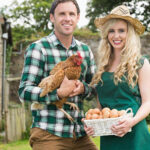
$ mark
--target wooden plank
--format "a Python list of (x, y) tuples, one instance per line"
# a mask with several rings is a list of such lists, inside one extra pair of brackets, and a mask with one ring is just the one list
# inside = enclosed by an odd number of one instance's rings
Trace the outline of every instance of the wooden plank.
[(9, 77), (8, 76), (7, 81), (11, 82), (12, 81), (17, 81), (21, 79), (21, 77)]
[(14, 108), (9, 108), (8, 111), (6, 118), (7, 117), (6, 121), (7, 125), (6, 135), (7, 133), (7, 139), (8, 143), (10, 141), (14, 141), (22, 139), (22, 134), (26, 131), (25, 120), (25, 111), (24, 107), (15, 107), (17, 108), (12, 107)]

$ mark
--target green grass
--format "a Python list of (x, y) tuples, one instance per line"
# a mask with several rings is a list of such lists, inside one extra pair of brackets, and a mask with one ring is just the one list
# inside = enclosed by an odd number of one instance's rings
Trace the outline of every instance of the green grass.
[[(21, 141), (14, 142), (7, 144), (1, 144), (0, 142), (0, 150), (32, 150), (29, 144), (28, 140), (23, 140)], [(91, 136), (92, 141), (93, 141), (99, 149), (100, 146), (100, 138), (98, 137), (92, 138)], [(149, 132), (150, 130), (150, 125), (148, 126), (149, 128)]]
[(0, 144), (0, 150), (32, 150), (30, 147), (29, 142), (28, 144), (28, 140), (24, 140), (20, 141), (14, 142), (7, 144)]
[(94, 137), (96, 138), (91, 138), (94, 143), (95, 143), (98, 148), (100, 148), (100, 137)]
[[(0, 144), (0, 150), (32, 150), (29, 144), (29, 141), (27, 140), (21, 140), (23, 141), (12, 142), (8, 144)], [(100, 142), (100, 138), (98, 137), (94, 137), (96, 138), (91, 138), (93, 141), (97, 146), (99, 149)]]

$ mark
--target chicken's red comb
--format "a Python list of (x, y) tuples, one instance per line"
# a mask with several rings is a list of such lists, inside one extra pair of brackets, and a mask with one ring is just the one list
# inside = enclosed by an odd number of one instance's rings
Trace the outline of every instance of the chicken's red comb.
[(81, 59), (82, 57), (79, 51), (78, 50), (77, 54)]

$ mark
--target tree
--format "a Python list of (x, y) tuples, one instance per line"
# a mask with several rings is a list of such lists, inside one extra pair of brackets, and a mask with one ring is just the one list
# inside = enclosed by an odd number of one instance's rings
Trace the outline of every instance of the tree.
[(18, 25), (12, 28), (12, 33), (13, 37), (12, 35), (13, 43), (15, 46), (17, 42), (18, 43), (19, 42), (20, 44), (20, 41), (31, 38), (33, 34), (37, 35), (34, 30), (31, 29), (33, 28), (25, 28), (24, 26), (20, 26)]
[(11, 9), (9, 6), (9, 14), (7, 14), (7, 18), (11, 19), (11, 22), (19, 22), (14, 25), (15, 26), (17, 26), (17, 24), (20, 24), (24, 26), (25, 27), (30, 27), (36, 31), (44, 31), (46, 33), (49, 29), (48, 30), (49, 16), (49, 11), (51, 4), (53, 0), (45, 0), (47, 1), (39, 0), (25, 0), (21, 3), (17, 3), (19, 2), (16, 0), (12, 3)]
[(94, 26), (94, 21), (96, 17), (100, 17), (104, 16), (110, 12), (113, 8), (119, 5), (123, 4), (129, 7), (130, 8), (131, 15), (135, 17), (141, 21), (146, 27), (146, 30), (149, 31), (150, 31), (150, 1), (146, 0), (113, 0), (91, 0), (93, 1), (89, 1), (88, 4), (87, 15), (85, 16), (89, 17), (90, 21), (88, 25), (88, 26), (92, 31), (96, 31), (95, 24)]

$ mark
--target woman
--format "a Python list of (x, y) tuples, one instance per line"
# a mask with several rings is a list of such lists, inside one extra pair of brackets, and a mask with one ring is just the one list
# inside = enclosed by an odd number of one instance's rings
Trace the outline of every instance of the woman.
[[(112, 130), (116, 136), (105, 136), (101, 137), (101, 150), (150, 150), (150, 136), (145, 119), (150, 112), (150, 65), (148, 60), (142, 56), (140, 51), (141, 47), (139, 35), (143, 34), (145, 29), (143, 25), (136, 19), (131, 17), (127, 6), (121, 5), (112, 10), (110, 14), (103, 18), (99, 18), (95, 20), (96, 26), (100, 29), (102, 38), (100, 43), (99, 52), (99, 64), (97, 72), (93, 78), (91, 85), (96, 86), (97, 91), (99, 100), (102, 108), (107, 107), (114, 109), (120, 110), (130, 108), (132, 108), (134, 115), (133, 119), (125, 119), (121, 121), (116, 125), (112, 126)], [(85, 125), (85, 130), (88, 135), (94, 134), (92, 128), (87, 128)], [(127, 132), (131, 129), (132, 127), (132, 132)]]

